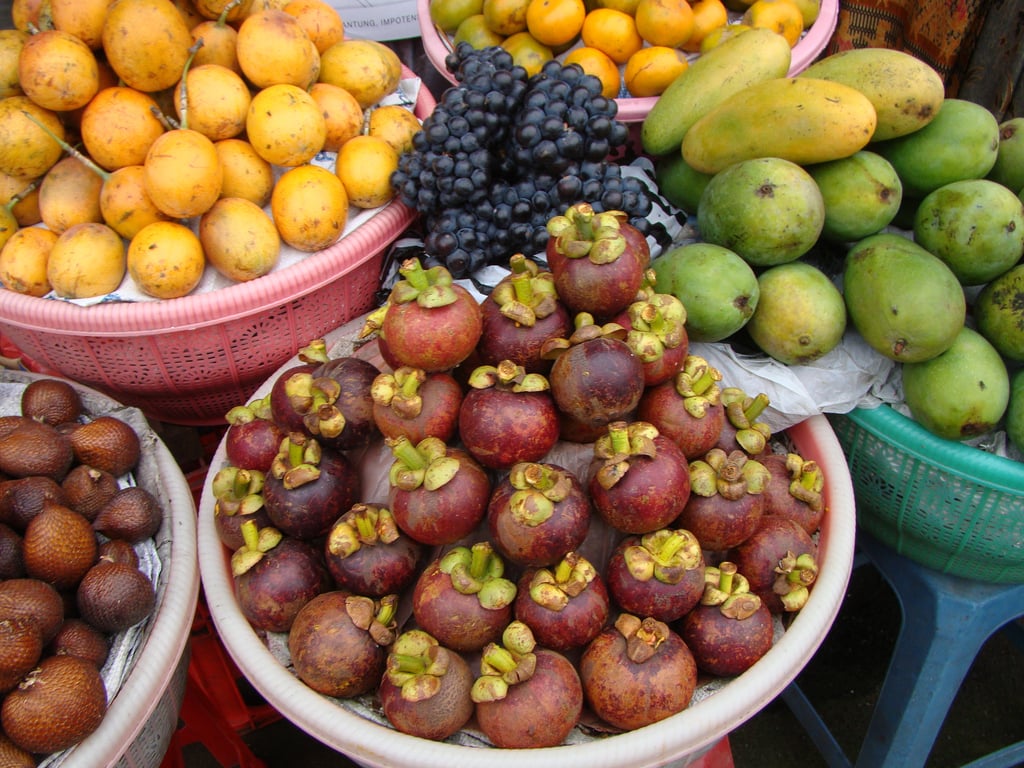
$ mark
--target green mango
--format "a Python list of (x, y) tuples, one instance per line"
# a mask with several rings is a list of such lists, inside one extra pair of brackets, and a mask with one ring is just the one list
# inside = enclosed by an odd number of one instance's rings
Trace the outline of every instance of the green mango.
[(1012, 268), (989, 282), (976, 296), (972, 309), (977, 328), (1007, 359), (1024, 363), (1024, 262)]
[(760, 297), (757, 307), (746, 327), (747, 332), (758, 347), (772, 357), (788, 365), (806, 364), (821, 357), (833, 349), (843, 337), (847, 319), (843, 296), (830, 279), (820, 270), (807, 262), (796, 261), (767, 268), (758, 278)]
[(999, 125), (994, 115), (986, 108), (966, 100), (946, 98), (931, 121), (915, 132), (883, 141), (871, 142), (867, 148), (880, 154), (892, 164), (901, 178), (905, 195), (922, 197), (944, 185), (959, 180), (985, 177), (995, 164), (999, 145)]
[(921, 362), (941, 354), (953, 343), (966, 318), (966, 301), (963, 288), (953, 273), (944, 262), (908, 238), (889, 232), (882, 232), (860, 240), (847, 252), (843, 276), (843, 293), (850, 321), (869, 345), (881, 354), (898, 362)]
[(1024, 117), (1015, 117), (1001, 123), (999, 127), (999, 144), (996, 161), (987, 178), (997, 182), (1017, 192), (1024, 190)]
[(894, 168), (884, 157), (868, 150), (861, 150), (848, 157), (824, 163), (807, 166), (807, 171), (817, 183), (825, 204), (825, 217), (822, 236), (835, 242), (854, 242), (882, 230), (892, 222), (898, 212), (903, 199), (901, 182)]
[(812, 248), (821, 234), (825, 217), (825, 207), (821, 192), (808, 172), (796, 163), (778, 157), (762, 157), (737, 162), (716, 173), (708, 183), (700, 200), (697, 213), (697, 226), (702, 240), (731, 249), (752, 266), (763, 267), (794, 261)]
[(674, 295), (683, 303), (687, 313), (686, 328), (690, 341), (714, 342), (723, 340), (741, 329), (754, 313), (759, 299), (759, 289), (757, 277), (749, 265), (731, 250), (713, 244), (697, 242), (685, 245), (666, 251), (652, 261), (657, 291)]
[(1024, 253), (1024, 205), (1015, 192), (999, 183), (986, 179), (968, 179), (945, 185), (927, 195), (917, 208), (913, 228), (915, 241), (947, 264), (964, 286), (975, 286), (985, 284), (1015, 265)]
[(1009, 402), (1010, 384), (1008, 372), (998, 351), (980, 334), (964, 325), (946, 351), (927, 361), (902, 365), (904, 400), (914, 419), (932, 433), (949, 440), (964, 440), (992, 431), (1004, 416)]
[(698, 171), (687, 164), (681, 153), (669, 153), (655, 158), (655, 178), (659, 192), (673, 205), (689, 214), (695, 214), (702, 194), (713, 175)]

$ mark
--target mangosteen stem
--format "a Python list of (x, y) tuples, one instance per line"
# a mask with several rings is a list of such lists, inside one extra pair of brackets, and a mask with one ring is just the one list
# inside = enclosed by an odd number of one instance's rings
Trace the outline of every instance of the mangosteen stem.
[(737, 572), (737, 568), (734, 562), (724, 561), (719, 566), (719, 574), (718, 587), (723, 593), (732, 594), (734, 576)]
[(628, 455), (630, 452), (630, 443), (627, 423), (624, 421), (614, 421), (608, 425), (608, 434), (610, 441), (611, 451), (612, 455)]
[(259, 534), (257, 524), (253, 519), (245, 522), (240, 526), (240, 530), (243, 540), (244, 545), (251, 550), (257, 550), (259, 542)]
[(425, 469), (427, 462), (426, 457), (423, 456), (406, 436), (402, 435), (392, 440), (387, 441), (387, 445), (391, 448), (392, 453), (398, 461), (410, 470), (418, 470)]
[(298, 357), (301, 362), (309, 364), (322, 364), (328, 362), (330, 358), (327, 353), (326, 342), (322, 337), (311, 341), (299, 350)]
[(457, 293), (453, 290), (451, 273), (440, 265), (425, 270), (418, 258), (411, 258), (404, 261), (398, 270), (403, 279), (397, 282), (391, 292), (391, 298), (397, 303), (406, 303), (414, 300), (421, 306), (428, 309), (450, 305), (457, 300)]

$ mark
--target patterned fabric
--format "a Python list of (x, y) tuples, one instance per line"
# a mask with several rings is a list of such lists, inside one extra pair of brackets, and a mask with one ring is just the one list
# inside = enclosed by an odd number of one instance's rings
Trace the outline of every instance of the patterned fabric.
[(836, 31), (824, 53), (829, 54), (852, 48), (877, 46), (907, 51), (930, 64), (942, 75), (947, 87), (947, 96), (965, 98), (982, 104), (992, 110), (1001, 121), (1024, 111), (1014, 104), (1015, 99), (1024, 102), (1024, 85), (1017, 87), (1024, 64), (1024, 0), (842, 0)]

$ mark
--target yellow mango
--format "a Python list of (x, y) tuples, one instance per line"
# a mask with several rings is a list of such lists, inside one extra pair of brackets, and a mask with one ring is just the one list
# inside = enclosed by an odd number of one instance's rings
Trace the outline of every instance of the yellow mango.
[(785, 76), (791, 65), (791, 49), (783, 37), (768, 29), (753, 29), (731, 38), (703, 54), (665, 88), (643, 121), (641, 127), (641, 140), (644, 151), (653, 155), (662, 155), (677, 151), (688, 129), (701, 117), (726, 98), (756, 82)]
[(697, 171), (715, 173), (736, 162), (759, 157), (778, 157), (802, 165), (833, 160), (849, 156), (863, 148), (874, 134), (877, 121), (875, 109), (870, 100), (859, 91), (841, 83), (805, 77), (783, 77), (756, 83), (732, 95), (693, 124), (682, 140), (681, 150), (684, 160)]
[(879, 141), (909, 134), (922, 128), (935, 117), (945, 97), (945, 86), (942, 78), (935, 69), (923, 61), (906, 52), (883, 48), (859, 48), (839, 52), (818, 60), (802, 72), (800, 76), (829, 80), (851, 86), (865, 95), (876, 108), (877, 125), (872, 141)]

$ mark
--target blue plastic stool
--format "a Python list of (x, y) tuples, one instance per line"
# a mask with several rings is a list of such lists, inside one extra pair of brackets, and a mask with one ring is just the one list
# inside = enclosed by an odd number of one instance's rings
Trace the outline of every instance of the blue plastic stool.
[[(888, 671), (855, 765), (859, 768), (910, 768), (924, 766), (950, 707), (974, 659), (987, 640), (1002, 628), (1024, 635), (1015, 619), (1024, 615), (1024, 586), (986, 583), (945, 575), (902, 556), (862, 531), (858, 533), (858, 545), (867, 562), (875, 566), (894, 590), (901, 608), (902, 623)], [(852, 764), (806, 696), (794, 681), (781, 696), (808, 733), (830, 768), (849, 768)], [(1024, 740), (969, 763), (970, 768), (1007, 768), (1024, 763)]]

